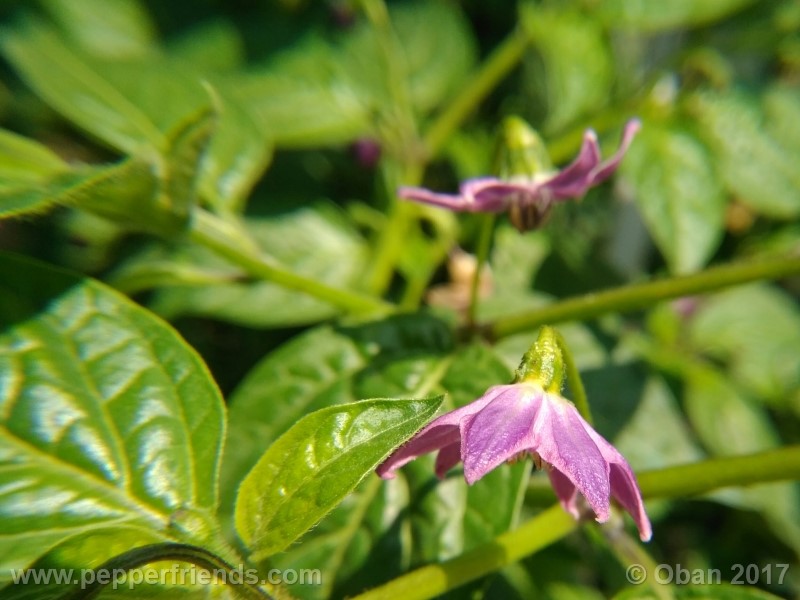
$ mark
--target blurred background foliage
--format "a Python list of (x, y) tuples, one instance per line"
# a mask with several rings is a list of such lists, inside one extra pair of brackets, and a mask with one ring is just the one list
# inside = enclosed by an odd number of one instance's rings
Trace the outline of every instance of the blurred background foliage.
[[(205, 359), (232, 406), (231, 420), (245, 430), (262, 406), (259, 385), (289, 397), (304, 388), (303, 410), (355, 398), (410, 390), (404, 378), (420, 367), (406, 355), (451, 352), (451, 345), (418, 323), (405, 341), (383, 330), (376, 338), (382, 363), (368, 366), (370, 334), (312, 327), (339, 314), (330, 304), (273, 283), (254, 280), (238, 266), (184, 237), (194, 205), (244, 223), (253, 244), (278, 264), (306, 278), (414, 304), (432, 285), (448, 285), (447, 261), (454, 247), (476, 250), (477, 219), (416, 207), (386, 286), (370, 286), (368, 274), (393, 211), (393, 188), (415, 168), (434, 189), (455, 189), (460, 179), (490, 173), (493, 129), (505, 114), (521, 114), (544, 135), (556, 164), (570, 161), (590, 125), (612, 149), (625, 119), (638, 115), (644, 125), (613, 183), (591, 191), (581, 203), (560, 205), (544, 229), (520, 236), (503, 221), (496, 227), (491, 257), (491, 292), (478, 309), (484, 320), (572, 295), (659, 275), (697, 272), (713, 262), (798, 252), (800, 237), (800, 5), (796, 0), (540, 1), (520, 4), (476, 1), (389, 2), (391, 44), (354, 1), (4, 0), (0, 6), (0, 218), (0, 242), (0, 246), (103, 279), (172, 322)], [(614, 440), (636, 469), (648, 469), (715, 456), (753, 452), (800, 441), (800, 280), (764, 283), (658, 306), (630, 317), (615, 316), (563, 327), (585, 377), (600, 432)], [(654, 503), (655, 539), (650, 548), (658, 561), (726, 571), (731, 564), (793, 564), (785, 582), (759, 586), (784, 596), (800, 594), (800, 495), (795, 484), (771, 484), (748, 489), (724, 490), (695, 500)], [(340, 597), (386, 580), (409, 565), (452, 556), (486, 535), (441, 538), (400, 561), (386, 561), (380, 511), (398, 510), (391, 486), (364, 509), (353, 496), (297, 548), (275, 559), (282, 565), (316, 566), (348, 515), (363, 514), (363, 539), (350, 540), (324, 589), (296, 588), (294, 594)], [(487, 597), (595, 598), (623, 588), (624, 575), (597, 539), (575, 535), (483, 584)], [(428, 128), (471, 90), (478, 67), (510, 34), (527, 40), (517, 65), (436, 149), (425, 145)], [(485, 376), (458, 380), (458, 362), (443, 385), (461, 404), (504, 376), (531, 341), (528, 333), (500, 340), (488, 357), (464, 357), (485, 366)], [(275, 362), (297, 353), (300, 362), (330, 343), (334, 357), (353, 346), (361, 358), (334, 377), (346, 391), (334, 395), (325, 376)], [(237, 442), (241, 456), (223, 477), (223, 503), (229, 508), (237, 478), (292, 421), (258, 433), (258, 445)], [(404, 527), (448, 529), (442, 504), (465, 492), (446, 482)], [(553, 500), (542, 479), (535, 478), (527, 491), (526, 515)], [(424, 468), (410, 467), (411, 488), (425, 486)], [(456, 320), (452, 298), (440, 312)]]

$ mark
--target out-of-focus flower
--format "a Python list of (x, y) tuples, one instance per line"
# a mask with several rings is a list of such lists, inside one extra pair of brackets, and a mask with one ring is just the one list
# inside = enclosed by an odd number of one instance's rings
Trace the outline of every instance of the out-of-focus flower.
[(423, 454), (438, 451), (435, 470), (439, 478), (459, 462), (463, 462), (466, 482), (472, 484), (498, 466), (526, 455), (532, 456), (536, 464), (546, 468), (554, 489), (563, 507), (578, 519), (581, 514), (580, 493), (594, 512), (597, 521), (606, 522), (610, 515), (610, 501), (612, 497), (633, 517), (643, 541), (649, 540), (652, 533), (635, 476), (624, 457), (586, 422), (572, 403), (560, 395), (563, 378), (563, 364), (554, 329), (545, 327), (534, 345), (523, 359), (513, 384), (493, 386), (480, 398), (465, 406), (438, 417), (392, 454), (378, 467), (377, 472), (382, 478), (392, 478), (397, 469)]
[[(583, 196), (589, 188), (599, 184), (611, 176), (618, 166), (640, 126), (639, 121), (634, 119), (625, 125), (619, 150), (608, 159), (602, 162), (596, 134), (592, 129), (585, 132), (580, 153), (574, 161), (561, 171), (541, 170), (542, 162), (535, 163), (534, 168), (518, 168), (503, 174), (501, 178), (487, 177), (471, 179), (462, 183), (458, 194), (438, 193), (421, 187), (401, 187), (398, 191), (399, 197), (450, 209), (456, 211), (498, 213), (508, 211), (511, 221), (518, 230), (525, 231), (539, 225), (547, 215), (554, 202)], [(526, 139), (534, 139), (538, 144), (538, 136), (531, 130), (523, 133)], [(517, 130), (523, 130), (516, 119), (515, 126)]]

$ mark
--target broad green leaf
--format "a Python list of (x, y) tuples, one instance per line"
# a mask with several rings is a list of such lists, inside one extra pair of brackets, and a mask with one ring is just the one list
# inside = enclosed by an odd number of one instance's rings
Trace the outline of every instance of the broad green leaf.
[(650, 32), (677, 28), (694, 27), (714, 22), (737, 12), (751, 4), (755, 0), (705, 0), (699, 2), (695, 0), (661, 0), (657, 2), (646, 0), (590, 0), (598, 15), (607, 26), (628, 28)]
[(697, 120), (698, 127), (717, 157), (718, 169), (727, 188), (740, 200), (758, 212), (775, 218), (789, 218), (800, 214), (800, 171), (796, 170), (800, 154), (781, 148), (765, 129), (764, 116), (758, 104), (746, 95), (739, 93), (728, 93), (704, 92), (695, 94), (688, 103), (689, 109)]
[[(57, 205), (70, 205), (94, 211), (113, 219), (118, 218), (126, 225), (135, 227), (137, 219), (143, 212), (141, 207), (145, 206), (155, 197), (156, 183), (152, 170), (148, 165), (136, 160), (129, 160), (118, 164), (101, 167), (81, 167), (54, 175), (50, 178), (35, 182), (13, 184), (8, 187), (0, 187), (0, 219), (28, 213), (39, 213)], [(158, 219), (146, 219), (138, 224), (145, 229), (166, 226)], [(133, 212), (126, 212), (133, 202), (136, 206)]]
[[(336, 309), (329, 304), (265, 281), (250, 281), (234, 266), (199, 246), (178, 250), (171, 260), (186, 267), (200, 268), (211, 273), (222, 273), (241, 278), (239, 282), (208, 286), (174, 286), (160, 290), (151, 307), (169, 320), (181, 315), (202, 315), (257, 327), (283, 327), (320, 321), (336, 314)], [(362, 275), (366, 249), (363, 239), (333, 206), (321, 204), (300, 208), (291, 212), (268, 218), (252, 218), (247, 221), (248, 229), (264, 253), (281, 265), (307, 277), (339, 287), (355, 286)]]
[(632, 185), (635, 193), (634, 198), (657, 245), (666, 259), (672, 272), (681, 273), (695, 271), (704, 266), (719, 245), (723, 233), (726, 198), (719, 184), (707, 151), (697, 139), (685, 131), (648, 124), (643, 129), (622, 164), (621, 170)]
[(731, 377), (756, 394), (781, 406), (787, 406), (800, 385), (800, 314), (795, 300), (777, 287), (766, 285), (751, 285), (733, 289), (713, 295), (701, 303), (689, 322), (689, 334), (691, 342), (697, 349), (729, 364)]
[(607, 103), (612, 82), (613, 64), (609, 48), (603, 32), (597, 22), (577, 12), (560, 12), (528, 7), (523, 13), (523, 23), (544, 62), (544, 85), (548, 109), (546, 125), (549, 130), (561, 130), (580, 117), (599, 110)]
[(155, 26), (139, 0), (115, 0), (111, 3), (104, 0), (41, 0), (40, 4), (47, 10), (69, 39), (89, 53), (110, 58), (129, 58), (148, 54), (155, 50)]
[(305, 532), (330, 511), (386, 458), (391, 451), (409, 438), (431, 418), (441, 403), (442, 396), (416, 400), (376, 399), (325, 408), (305, 416), (273, 443), (239, 486), (235, 512), (237, 531), (255, 559), (262, 559), (282, 550)]
[[(2, 37), (2, 51), (25, 81), (55, 110), (98, 139), (126, 153), (152, 157), (165, 143), (164, 135), (139, 107), (48, 29), (34, 22), (26, 21)], [(159, 97), (168, 97), (159, 89)]]
[[(764, 410), (739, 392), (734, 384), (730, 382), (722, 375), (709, 368), (688, 379), (684, 402), (686, 411), (692, 425), (705, 447), (716, 455), (725, 456), (746, 454), (771, 449), (780, 445), (780, 439)], [(713, 497), (721, 501), (759, 511), (771, 527), (774, 534), (797, 551), (800, 550), (800, 490), (796, 483), (777, 483), (762, 485), (747, 489), (732, 489), (714, 493)]]
[(24, 567), (67, 538), (97, 527), (130, 526), (200, 544), (210, 529), (217, 503), (217, 470), (224, 429), (224, 411), (221, 397), (202, 360), (169, 326), (103, 284), (24, 259), (2, 254), (0, 266), (0, 392), (0, 548), (7, 549), (0, 560), (0, 578), (8, 579), (10, 569)]
[(68, 170), (68, 165), (54, 153), (45, 146), (33, 140), (0, 128), (0, 192), (5, 189), (21, 183), (37, 183), (58, 173)]

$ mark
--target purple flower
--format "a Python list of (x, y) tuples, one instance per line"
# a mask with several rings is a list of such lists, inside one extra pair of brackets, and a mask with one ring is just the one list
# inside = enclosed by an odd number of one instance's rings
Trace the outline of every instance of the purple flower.
[(424, 188), (412, 187), (401, 187), (398, 191), (399, 197), (450, 209), (457, 211), (498, 213), (508, 211), (513, 224), (521, 231), (537, 227), (547, 215), (552, 204), (557, 201), (583, 196), (589, 188), (599, 184), (611, 176), (618, 166), (640, 126), (639, 121), (634, 119), (625, 125), (620, 146), (616, 153), (602, 162), (596, 133), (592, 129), (585, 132), (581, 152), (571, 164), (559, 172), (550, 172), (533, 176), (515, 176), (508, 180), (489, 177), (470, 179), (461, 184), (459, 194), (437, 193)]
[(633, 517), (643, 541), (649, 540), (652, 533), (635, 476), (624, 457), (583, 419), (573, 404), (556, 393), (546, 391), (539, 383), (523, 381), (518, 383), (491, 387), (482, 397), (467, 405), (438, 417), (392, 454), (377, 469), (377, 474), (386, 479), (394, 477), (394, 471), (423, 454), (438, 450), (435, 469), (440, 478), (461, 460), (464, 464), (464, 473), (467, 483), (472, 484), (501, 464), (527, 454), (531, 454), (537, 464), (545, 463), (553, 487), (563, 507), (576, 518), (580, 517), (579, 491), (594, 512), (598, 522), (608, 521), (612, 496)]

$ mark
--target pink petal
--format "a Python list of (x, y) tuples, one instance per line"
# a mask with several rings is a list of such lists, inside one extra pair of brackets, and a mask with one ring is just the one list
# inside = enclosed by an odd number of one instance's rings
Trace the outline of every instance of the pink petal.
[(595, 443), (586, 430), (588, 426), (572, 404), (562, 398), (546, 394), (545, 400), (535, 422), (531, 436), (531, 450), (538, 452), (542, 459), (566, 476), (585, 498), (595, 513), (599, 522), (605, 522), (609, 517), (611, 488), (609, 478), (609, 465)]
[(437, 456), (435, 466), (435, 472), (438, 478), (442, 479), (448, 471), (461, 461), (460, 442), (454, 442), (440, 450)]
[(610, 465), (610, 472), (611, 494), (632, 517), (637, 526), (642, 541), (648, 541), (652, 535), (652, 528), (646, 513), (639, 487), (634, 474), (625, 458), (608, 441), (586, 424), (587, 432), (592, 438), (603, 455)]
[(577, 506), (578, 491), (574, 484), (564, 475), (559, 471), (553, 468), (547, 472), (555, 493), (565, 511), (572, 515), (576, 520), (581, 516)]
[(580, 153), (572, 163), (551, 179), (542, 184), (556, 199), (563, 199), (582, 196), (589, 188), (602, 182), (614, 172), (627, 151), (635, 135), (640, 128), (640, 122), (635, 119), (626, 123), (619, 149), (613, 156), (606, 161), (602, 162), (596, 135), (592, 130), (587, 130)]
[(498, 466), (522, 452), (527, 450), (530, 444), (530, 431), (540, 406), (543, 393), (539, 387), (522, 384), (512, 384), (504, 386), (495, 386), (495, 390), (500, 390), (492, 402), (473, 416), (463, 421), (461, 427), (462, 435), (461, 452), (464, 463), (465, 478), (470, 485)]
[(441, 449), (454, 444), (458, 445), (461, 435), (459, 428), (461, 421), (480, 410), (493, 399), (496, 394), (494, 390), (500, 385), (489, 389), (482, 397), (467, 405), (444, 414), (432, 421), (402, 446), (396, 450), (375, 470), (381, 478), (388, 479), (394, 478), (394, 471), (421, 455)]

